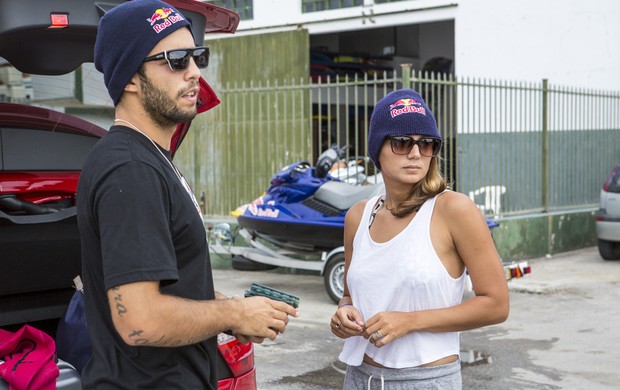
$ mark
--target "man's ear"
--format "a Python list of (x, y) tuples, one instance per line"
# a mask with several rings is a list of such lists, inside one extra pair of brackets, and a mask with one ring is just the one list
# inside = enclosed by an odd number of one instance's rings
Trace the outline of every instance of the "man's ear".
[(130, 79), (130, 80), (123, 90), (126, 92), (137, 92), (140, 88), (141, 84), (140, 82), (140, 78), (137, 73)]

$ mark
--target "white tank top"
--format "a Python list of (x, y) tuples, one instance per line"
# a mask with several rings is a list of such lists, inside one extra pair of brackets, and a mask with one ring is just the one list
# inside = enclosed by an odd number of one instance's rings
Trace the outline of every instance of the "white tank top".
[[(372, 210), (379, 198), (377, 195), (368, 201), (353, 241), (353, 250), (351, 262), (347, 274), (347, 284), (354, 306), (366, 320), (381, 311), (390, 312), (394, 311), (409, 312), (449, 307), (461, 304), (464, 288), (465, 272), (457, 279), (451, 277), (437, 255), (432, 245), (430, 235), (430, 223), (435, 203), (437, 197), (427, 200), (404, 230), (386, 243), (378, 243), (372, 240), (369, 231), (369, 221)], [(344, 346), (339, 358), (348, 365), (357, 366), (361, 364), (365, 353), (381, 365), (391, 368), (402, 368), (413, 367), (432, 362), (450, 355), (458, 355), (460, 351), (459, 332), (434, 333), (424, 332), (414, 332), (393, 341), (379, 349), (361, 336), (351, 337), (345, 340)]]

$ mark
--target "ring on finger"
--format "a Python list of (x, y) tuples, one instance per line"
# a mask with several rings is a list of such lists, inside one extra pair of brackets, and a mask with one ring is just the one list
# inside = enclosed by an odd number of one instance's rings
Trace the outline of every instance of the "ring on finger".
[(335, 325), (336, 328), (339, 329), (341, 328), (341, 322), (337, 322)]
[(375, 342), (376, 342), (382, 339), (383, 337), (383, 336), (379, 330), (373, 333), (373, 334), (375, 338)]

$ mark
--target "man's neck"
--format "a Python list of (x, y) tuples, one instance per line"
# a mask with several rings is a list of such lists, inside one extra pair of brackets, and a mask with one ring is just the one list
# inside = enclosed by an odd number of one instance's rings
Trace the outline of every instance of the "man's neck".
[(143, 116), (131, 115), (127, 110), (117, 109), (115, 115), (115, 119), (114, 124), (128, 127), (146, 136), (165, 150), (170, 150), (170, 142), (176, 128), (177, 127), (163, 128), (155, 123), (148, 117), (145, 115)]

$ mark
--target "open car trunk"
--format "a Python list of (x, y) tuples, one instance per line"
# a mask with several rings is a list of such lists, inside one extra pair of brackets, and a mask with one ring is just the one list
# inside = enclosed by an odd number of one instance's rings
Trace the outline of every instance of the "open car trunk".
[[(107, 131), (91, 123), (61, 112), (25, 105), (0, 103), (0, 326), (61, 317), (74, 291), (72, 279), (81, 272), (79, 233), (77, 227), (75, 204), (77, 184), (83, 163), (91, 148)], [(0, 4), (0, 56), (21, 72), (34, 74), (57, 75), (69, 73), (85, 62), (92, 62), (98, 22), (102, 15), (124, 1), (120, 0), (57, 0), (2, 0)], [(210, 4), (189, 0), (167, 0), (190, 20), (197, 46), (203, 44), (204, 34), (214, 32), (235, 33), (240, 17), (230, 10)], [(201, 78), (198, 111), (203, 112), (219, 104), (219, 100), (205, 80)], [(179, 125), (171, 141), (171, 151), (174, 155), (190, 127), (190, 122)]]

